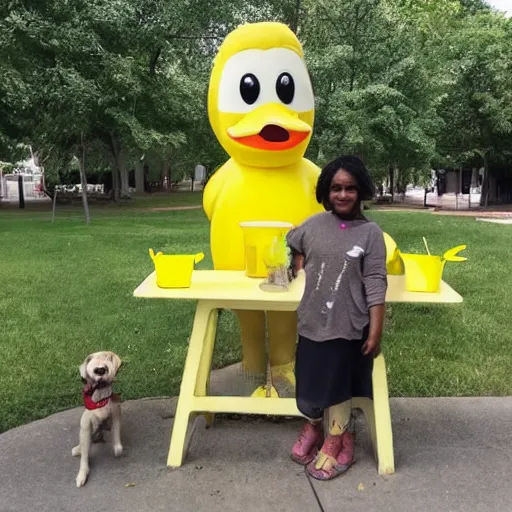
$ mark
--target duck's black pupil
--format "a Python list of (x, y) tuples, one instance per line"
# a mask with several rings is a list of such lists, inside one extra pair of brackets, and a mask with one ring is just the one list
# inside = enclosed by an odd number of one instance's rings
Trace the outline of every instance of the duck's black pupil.
[(293, 101), (295, 92), (295, 86), (293, 78), (289, 73), (282, 73), (278, 78), (276, 84), (276, 91), (279, 98), (284, 104), (289, 104)]
[(250, 105), (254, 104), (257, 100), (259, 96), (260, 92), (260, 84), (258, 80), (255, 75), (251, 74), (246, 74), (241, 78), (240, 85), (240, 92), (241, 96), (245, 103)]

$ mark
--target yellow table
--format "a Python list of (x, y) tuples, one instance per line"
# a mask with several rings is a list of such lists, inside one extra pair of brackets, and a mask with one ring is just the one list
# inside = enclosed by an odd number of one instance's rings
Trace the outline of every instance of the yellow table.
[[(297, 309), (304, 290), (304, 280), (301, 276), (291, 284), (289, 291), (280, 293), (263, 292), (259, 287), (261, 280), (246, 277), (243, 271), (194, 271), (190, 289), (162, 289), (156, 286), (156, 273), (150, 274), (133, 293), (135, 297), (158, 299), (186, 299), (198, 301), (181, 386), (168, 456), (167, 465), (171, 467), (181, 466), (184, 458), (189, 420), (199, 414), (203, 414), (210, 422), (214, 413), (236, 413), (293, 416), (300, 416), (294, 398), (264, 398), (225, 396), (207, 396), (207, 392), (219, 309), (233, 309), (271, 311), (293, 311)], [(353, 407), (362, 410), (367, 420), (380, 474), (394, 474), (394, 456), (386, 368), (382, 353), (375, 359), (373, 374), (373, 400), (354, 398)], [(443, 281), (440, 293), (417, 293), (405, 291), (405, 276), (388, 276), (387, 302), (438, 303), (462, 303), (462, 297)]]

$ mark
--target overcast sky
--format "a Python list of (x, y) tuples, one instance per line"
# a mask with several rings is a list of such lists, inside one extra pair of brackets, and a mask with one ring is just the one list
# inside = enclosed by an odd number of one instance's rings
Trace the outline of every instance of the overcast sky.
[(507, 12), (507, 16), (512, 16), (512, 0), (487, 0), (487, 4), (488, 3), (494, 7), (502, 11), (506, 11)]

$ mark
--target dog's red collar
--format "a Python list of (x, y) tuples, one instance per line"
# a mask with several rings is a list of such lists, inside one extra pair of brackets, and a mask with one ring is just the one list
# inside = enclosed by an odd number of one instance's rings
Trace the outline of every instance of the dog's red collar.
[(86, 385), (83, 390), (82, 395), (83, 393), (83, 399), (85, 408), (89, 410), (93, 410), (105, 407), (111, 400), (115, 401), (119, 401), (120, 399), (119, 395), (114, 393), (100, 401), (96, 402), (92, 399), (92, 395), (94, 391), (90, 385)]
[(108, 397), (98, 402), (94, 402), (91, 395), (84, 391), (83, 392), (84, 405), (86, 409), (91, 410), (102, 408), (106, 406), (109, 402), (111, 398), (111, 396)]

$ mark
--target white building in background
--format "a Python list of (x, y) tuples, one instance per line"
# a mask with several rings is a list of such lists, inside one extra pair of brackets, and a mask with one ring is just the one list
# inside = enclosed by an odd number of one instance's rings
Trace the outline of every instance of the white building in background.
[(424, 204), (429, 207), (436, 207), (459, 210), (464, 210), (479, 206), (483, 173), (483, 169), (468, 169), (437, 169), (431, 171), (431, 179), (426, 192), (424, 187), (408, 185), (404, 197), (397, 196), (395, 197), (398, 201), (402, 200), (406, 203), (420, 206)]
[(7, 174), (0, 171), (0, 200), (6, 202), (19, 202), (19, 177), (21, 176), (23, 184), (24, 197), (26, 201), (39, 200), (50, 200), (44, 192), (45, 183), (44, 182), (44, 173), (42, 169), (35, 164), (34, 157), (29, 159), (16, 163), (16, 168), (11, 172)]
[(2, 168), (0, 168), (0, 201), (4, 200), (7, 196), (7, 181), (4, 175), (3, 176)]
[(195, 166), (194, 181), (199, 182), (203, 182), (206, 178), (206, 167), (203, 165), (199, 164)]

